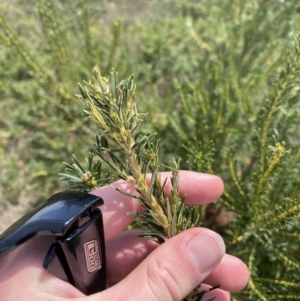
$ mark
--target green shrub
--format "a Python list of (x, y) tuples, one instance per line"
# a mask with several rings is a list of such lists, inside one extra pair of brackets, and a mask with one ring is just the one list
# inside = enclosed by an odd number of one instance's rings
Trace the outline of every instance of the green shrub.
[(74, 152), (79, 159), (86, 154), (96, 132), (94, 125), (80, 115), (81, 107), (74, 96), (77, 91), (77, 81), (90, 79), (89, 73), (95, 63), (99, 64), (103, 74), (108, 74), (112, 67), (119, 71), (120, 79), (133, 73), (138, 84), (139, 110), (148, 112), (146, 128), (156, 131), (162, 139), (160, 156), (162, 163), (169, 164), (173, 157), (181, 157), (182, 167), (199, 171), (216, 173), (224, 179), (225, 191), (218, 205), (207, 209), (206, 225), (222, 232), (230, 253), (242, 258), (249, 266), (251, 277), (247, 290), (233, 296), (233, 300), (300, 300), (299, 272), (300, 268), (299, 257), (299, 149), (298, 137), (299, 101), (299, 72), (300, 64), (298, 31), (300, 22), (298, 1), (241, 0), (159, 1), (121, 2), (117, 5), (108, 3), (99, 6), (96, 2), (82, 0), (58, 2), (37, 0), (33, 11), (29, 4), (19, 1), (4, 7), (0, 22), (0, 57), (2, 65), (0, 91), (3, 100), (0, 104), (1, 115), (0, 146), (2, 181), (0, 188), (6, 199), (15, 200), (21, 189), (36, 190), (43, 198), (61, 187), (55, 175), (62, 169), (61, 164)]

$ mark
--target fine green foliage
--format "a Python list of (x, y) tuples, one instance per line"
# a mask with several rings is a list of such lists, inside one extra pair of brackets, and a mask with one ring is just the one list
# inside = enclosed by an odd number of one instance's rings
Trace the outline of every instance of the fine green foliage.
[[(265, 35), (271, 34), (273, 29), (280, 30), (275, 24), (285, 25), (280, 20), (298, 6), (293, 3), (284, 3), (271, 17), (268, 5), (261, 2), (259, 6), (252, 5), (251, 17), (244, 13), (250, 9), (251, 5), (245, 2), (235, 16), (230, 12), (232, 18), (239, 17), (237, 26), (234, 22), (228, 24), (231, 30), (227, 35), (236, 35), (237, 39), (223, 39), (227, 46), (212, 41), (210, 53), (203, 53), (202, 63), (205, 67), (196, 79), (179, 81), (178, 87), (181, 103), (173, 107), (168, 116), (170, 123), (167, 127), (167, 131), (175, 131), (177, 135), (166, 135), (166, 128), (156, 127), (159, 135), (169, 137), (165, 143), (165, 152), (170, 154), (179, 153), (189, 169), (218, 174), (225, 180), (225, 191), (220, 200), (225, 209), (217, 211), (206, 223), (221, 231), (224, 235), (228, 252), (236, 255), (246, 262), (250, 271), (249, 287), (241, 293), (234, 296), (232, 300), (299, 300), (300, 291), (299, 280), (299, 221), (300, 211), (298, 179), (300, 175), (299, 146), (298, 142), (300, 58), (299, 38), (295, 32), (290, 38), (291, 43), (288, 49), (274, 47), (273, 51), (261, 50), (262, 44), (266, 49), (279, 42), (270, 37), (269, 44), (259, 39), (260, 31), (255, 31), (254, 27), (266, 30)], [(230, 51), (233, 41), (236, 47), (234, 52)], [(216, 60), (215, 56), (220, 55), (221, 48), (224, 53)], [(219, 22), (225, 16), (221, 12)], [(246, 32), (253, 32), (251, 38)]]
[[(17, 200), (21, 190), (38, 191), (39, 197), (47, 198), (49, 194), (63, 188), (57, 180), (49, 181), (49, 178), (55, 179), (62, 162), (66, 156), (71, 156), (79, 145), (87, 144), (86, 135), (93, 132), (92, 125), (84, 122), (80, 117), (80, 106), (75, 96), (78, 79), (88, 77), (91, 62), (98, 61), (100, 53), (93, 49), (106, 50), (106, 56), (111, 55), (113, 60), (113, 46), (108, 43), (101, 42), (102, 47), (95, 45), (91, 36), (89, 21), (93, 20), (96, 12), (102, 14), (100, 8), (92, 10), (85, 0), (65, 1), (63, 5), (57, 2), (41, 0), (26, 3), (16, 0), (14, 4), (1, 4), (0, 17), (1, 70), (0, 91), (4, 99), (1, 104), (1, 124), (5, 132), (9, 132), (2, 146), (5, 153), (11, 153), (11, 149), (17, 148), (19, 153), (7, 160), (3, 160), (1, 169), (5, 171), (2, 181), (2, 200)], [(119, 33), (117, 23), (106, 30), (112, 32), (116, 40)], [(11, 21), (14, 16), (18, 22)], [(15, 166), (20, 166), (20, 170), (16, 170)], [(25, 180), (27, 185), (22, 185)]]
[[(223, 233), (229, 253), (242, 258), (250, 269), (251, 277), (247, 289), (233, 296), (233, 301), (256, 300), (299, 300), (299, 190), (300, 162), (298, 121), (299, 116), (299, 40), (297, 33), (300, 29), (299, 1), (277, 0), (212, 0), (119, 1), (116, 5), (104, 0), (101, 5), (93, 1), (75, 0), (58, 1), (35, 0), (33, 11), (31, 2), (14, 0), (15, 4), (1, 5), (0, 30), (0, 94), (3, 99), (0, 103), (0, 132), (1, 178), (0, 191), (4, 200), (17, 201), (21, 191), (36, 191), (39, 197), (48, 195), (63, 187), (55, 177), (63, 162), (75, 152), (74, 164), (65, 164), (72, 177), (61, 175), (80, 189), (91, 189), (105, 184), (118, 174), (113, 167), (114, 162), (125, 162), (121, 152), (111, 152), (110, 174), (100, 158), (107, 141), (99, 137), (89, 154), (91, 140), (99, 133), (96, 124), (81, 116), (81, 105), (75, 96), (78, 80), (89, 80), (91, 67), (98, 62), (103, 73), (108, 75), (112, 67), (118, 70), (120, 79), (135, 74), (140, 110), (148, 113), (140, 132), (141, 138), (148, 132), (156, 132), (160, 140), (158, 154), (164, 164), (173, 166), (173, 158), (180, 158), (180, 167), (220, 175), (225, 183), (225, 192), (215, 207), (208, 206), (203, 224)], [(156, 139), (147, 136), (148, 147), (157, 153)], [(108, 141), (109, 148), (118, 149), (116, 142)]]
[[(95, 78), (94, 82), (79, 86), (81, 92), (79, 96), (85, 107), (85, 114), (95, 120), (101, 131), (101, 138), (96, 137), (96, 142), (91, 149), (92, 154), (96, 154), (100, 159), (108, 164), (116, 173), (118, 177), (126, 181), (136, 189), (139, 195), (129, 194), (138, 200), (145, 209), (144, 213), (133, 213), (135, 220), (141, 227), (145, 226), (145, 232), (141, 235), (149, 237), (153, 234), (155, 238), (161, 236), (162, 241), (164, 236), (170, 238), (185, 229), (200, 225), (201, 221), (201, 212), (199, 206), (185, 206), (183, 197), (179, 197), (178, 174), (178, 166), (175, 161), (171, 179), (172, 187), (172, 204), (164, 192), (164, 187), (167, 180), (161, 184), (159, 172), (161, 167), (158, 158), (158, 142), (154, 140), (154, 135), (150, 133), (143, 135), (141, 131), (144, 115), (137, 110), (135, 84), (132, 76), (126, 80), (118, 82), (117, 75), (113, 70), (109, 78), (102, 77), (97, 65), (94, 70)], [(96, 169), (100, 162), (96, 161), (90, 170)], [(98, 173), (94, 176), (96, 181), (102, 176)], [(85, 190), (91, 190), (87, 182)], [(152, 177), (147, 181), (148, 174)], [(78, 162), (74, 166), (80, 166)], [(110, 145), (112, 141), (114, 148)], [(85, 183), (84, 178), (81, 183)]]
[[(138, 112), (136, 101), (135, 84), (132, 77), (118, 83), (117, 74), (112, 71), (109, 78), (103, 77), (97, 65), (93, 69), (94, 81), (79, 86), (80, 92), (79, 98), (84, 105), (84, 113), (95, 121), (99, 128), (101, 137), (96, 136), (96, 143), (91, 148), (87, 163), (88, 171), (84, 170), (74, 155), (75, 164), (66, 164), (68, 173), (63, 174), (63, 179), (76, 184), (80, 183), (87, 192), (108, 182), (102, 178), (100, 165), (102, 161), (108, 164), (116, 173), (119, 178), (124, 180), (134, 187), (138, 194), (119, 191), (135, 199), (145, 208), (142, 213), (132, 212), (135, 226), (143, 230), (141, 236), (155, 239), (162, 244), (165, 238), (170, 238), (187, 229), (201, 225), (202, 216), (201, 211), (201, 206), (188, 206), (184, 204), (185, 197), (179, 197), (179, 181), (178, 166), (175, 161), (171, 180), (172, 188), (170, 200), (165, 193), (164, 189), (167, 179), (162, 183), (159, 175), (160, 167), (158, 156), (158, 141), (152, 141), (154, 137), (151, 133), (145, 135), (141, 134), (141, 127), (143, 122), (144, 114)], [(198, 287), (184, 300), (199, 301), (203, 298), (204, 292), (198, 292)], [(100, 160), (93, 162), (94, 153)], [(148, 175), (152, 175), (147, 183)], [(75, 172), (78, 176), (74, 177)]]
[(107, 173), (104, 177), (102, 170), (102, 162), (99, 160), (94, 160), (94, 153), (91, 151), (85, 159), (85, 165), (81, 164), (74, 154), (73, 157), (72, 155), (74, 163), (72, 164), (64, 162), (65, 168), (66, 173), (60, 173), (61, 179), (67, 181), (71, 190), (87, 191), (91, 191), (99, 187), (105, 186), (107, 184), (114, 178)]

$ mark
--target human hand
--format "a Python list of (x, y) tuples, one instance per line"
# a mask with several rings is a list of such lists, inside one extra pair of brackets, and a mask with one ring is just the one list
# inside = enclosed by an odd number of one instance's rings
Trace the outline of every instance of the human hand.
[[(93, 191), (92, 194), (99, 195), (104, 199), (105, 203), (101, 208), (103, 214), (106, 243), (107, 275), (110, 288), (102, 292), (88, 296), (83, 294), (71, 285), (50, 274), (41, 267), (46, 253), (54, 238), (50, 237), (36, 237), (30, 240), (1, 259), (0, 264), (0, 299), (6, 301), (25, 300), (23, 301), (48, 300), (68, 301), (75, 298), (79, 301), (102, 301), (106, 300), (115, 301), (123, 300), (134, 301), (144, 300), (153, 301), (180, 301), (200, 283), (204, 282), (208, 285), (220, 285), (220, 289), (216, 289), (205, 295), (204, 301), (216, 296), (216, 301), (226, 301), (230, 300), (229, 292), (241, 290), (248, 282), (248, 272), (245, 264), (235, 257), (225, 254), (225, 247), (222, 238), (213, 231), (203, 228), (194, 228), (183, 232), (160, 245), (144, 238), (137, 237), (137, 231), (122, 231), (132, 222), (132, 217), (128, 216), (128, 212), (139, 212), (143, 209), (136, 201), (116, 191), (116, 187), (133, 193), (133, 188), (128, 184), (122, 181), (118, 181), (112, 184)], [(185, 171), (180, 171), (180, 194), (187, 194), (186, 204), (206, 204), (218, 198), (223, 190), (222, 180), (216, 176)], [(169, 181), (166, 187), (166, 194), (170, 193), (171, 186)], [(170, 173), (162, 173), (162, 178), (170, 177)]]

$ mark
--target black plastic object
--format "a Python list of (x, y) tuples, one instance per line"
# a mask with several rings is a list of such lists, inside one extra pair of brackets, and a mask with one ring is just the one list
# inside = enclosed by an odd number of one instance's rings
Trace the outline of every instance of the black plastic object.
[(21, 218), (5, 231), (0, 237), (0, 258), (19, 245), (31, 238), (38, 235), (48, 235), (57, 236), (56, 242), (50, 248), (45, 257), (43, 266), (51, 273), (73, 285), (85, 294), (92, 294), (103, 290), (107, 287), (106, 280), (106, 272), (105, 245), (103, 227), (102, 213), (98, 206), (102, 205), (103, 201), (100, 197), (81, 192), (73, 191), (65, 191), (52, 196), (46, 203), (39, 206), (29, 213)]

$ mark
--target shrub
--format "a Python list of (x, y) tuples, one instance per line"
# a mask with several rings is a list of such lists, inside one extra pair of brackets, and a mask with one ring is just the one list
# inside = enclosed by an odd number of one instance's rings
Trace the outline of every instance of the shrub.
[[(56, 2), (37, 0), (34, 12), (26, 3), (16, 2), (13, 13), (8, 5), (6, 17), (0, 19), (1, 62), (4, 67), (0, 72), (2, 83), (0, 87), (4, 100), (0, 105), (3, 112), (0, 122), (5, 130), (1, 130), (0, 154), (7, 159), (2, 161), (4, 194), (6, 198), (23, 187), (23, 183), (45, 195), (61, 187), (54, 176), (60, 169), (60, 163), (74, 153), (81, 158), (86, 153), (93, 138), (86, 134), (96, 134), (96, 128), (80, 115), (80, 105), (75, 101), (76, 81), (89, 79), (89, 73), (95, 63), (99, 63), (103, 74), (107, 74), (112, 67), (119, 71), (119, 78), (134, 73), (138, 87), (138, 98), (143, 111), (148, 112), (146, 129), (155, 130), (162, 139), (160, 157), (163, 163), (170, 164), (172, 158), (180, 156), (182, 167), (204, 172), (216, 173), (225, 180), (225, 192), (217, 205), (207, 208), (204, 224), (222, 232), (230, 253), (240, 257), (248, 264), (251, 276), (248, 288), (242, 292), (233, 296), (233, 300), (299, 300), (299, 221), (299, 146), (298, 142), (299, 88), (299, 39), (296, 34), (299, 29), (299, 4), (295, 1), (240, 0), (210, 1), (152, 1), (153, 6), (146, 1), (137, 7), (121, 2), (118, 7), (108, 2), (99, 8), (94, 2), (72, 1)], [(11, 28), (15, 17), (23, 20), (20, 27)], [(24, 164), (22, 175), (16, 166)], [(134, 13), (129, 9), (135, 7)]]

